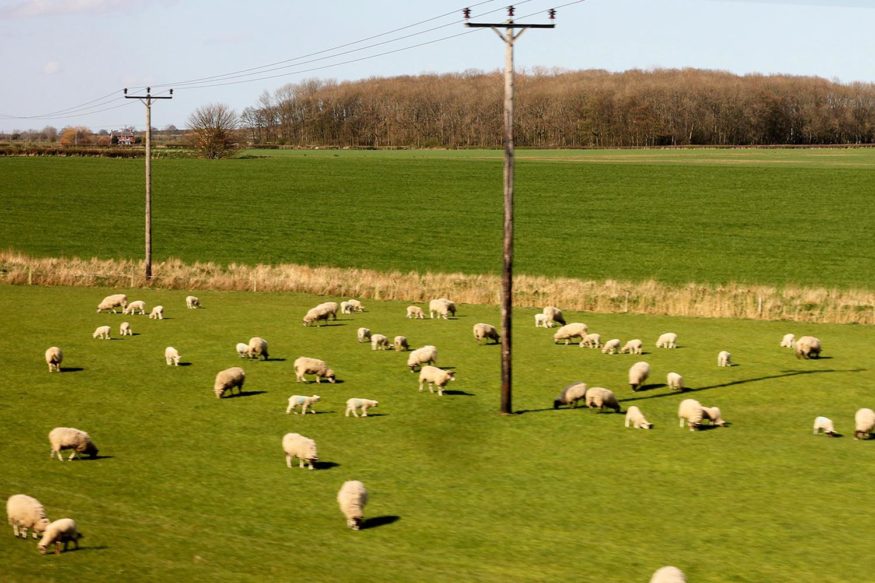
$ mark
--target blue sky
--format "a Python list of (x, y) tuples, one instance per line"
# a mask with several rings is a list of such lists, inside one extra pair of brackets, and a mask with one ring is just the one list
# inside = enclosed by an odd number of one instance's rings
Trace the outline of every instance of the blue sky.
[[(503, 66), (503, 45), (489, 29), (466, 29), (460, 21), (464, 2), (424, 0), (325, 0), (318, 2), (285, 0), (0, 0), (0, 130), (86, 125), (94, 129), (144, 125), (143, 105), (121, 97), (124, 86), (139, 92), (149, 84), (157, 95), (174, 86), (174, 100), (159, 102), (153, 109), (153, 126), (184, 126), (192, 110), (209, 103), (224, 103), (239, 111), (256, 103), (261, 93), (312, 78), (350, 80), (381, 76), (496, 70)], [(545, 22), (547, 9), (559, 6), (556, 30), (529, 30), (519, 41), (515, 53), (517, 70), (534, 67), (612, 70), (695, 67), (739, 73), (810, 75), (846, 82), (875, 82), (875, 0), (523, 0), (515, 3), (518, 22)], [(470, 0), (475, 21), (504, 21), (508, 0)], [(273, 71), (251, 70), (252, 75), (191, 84), (192, 80), (256, 68), (274, 63)]]

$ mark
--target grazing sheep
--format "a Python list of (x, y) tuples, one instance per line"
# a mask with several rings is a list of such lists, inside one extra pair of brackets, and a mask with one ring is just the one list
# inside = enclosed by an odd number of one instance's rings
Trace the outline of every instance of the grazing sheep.
[(434, 388), (437, 388), (439, 396), (443, 396), (443, 391), (447, 383), (455, 380), (455, 372), (445, 370), (432, 366), (423, 366), (420, 372), (419, 381), (419, 391), (422, 392), (424, 384), (427, 384), (430, 392), (434, 394)]
[(417, 368), (427, 364), (435, 364), (437, 359), (437, 350), (435, 346), (430, 345), (426, 345), (411, 352), (409, 356), (408, 355), (407, 365), (412, 373), (415, 373)]
[(190, 295), (185, 298), (187, 309), (197, 309), (201, 307), (200, 302), (198, 297)]
[(685, 391), (683, 376), (678, 373), (674, 372), (669, 372), (667, 375), (667, 381), (666, 383), (669, 388), (676, 391)]
[(732, 367), (731, 356), (731, 352), (725, 351), (719, 351), (717, 361), (718, 367)]
[(588, 330), (587, 324), (582, 323), (572, 323), (561, 326), (553, 336), (554, 344), (564, 340), (564, 345), (568, 345), (570, 340), (574, 338), (580, 338), (581, 342)]
[(409, 346), (407, 338), (401, 335), (394, 337), (393, 342), (393, 346), (395, 351), (405, 351), (409, 350)]
[(66, 553), (68, 542), (73, 542), (77, 550), (79, 547), (79, 539), (83, 538), (82, 534), (78, 532), (76, 523), (73, 519), (67, 518), (63, 518), (50, 523), (47, 527), (38, 545), (38, 549), (41, 554), (45, 554), (49, 546), (55, 544), (55, 555), (61, 554), (61, 543), (63, 543), (63, 549)]
[(236, 343), (236, 351), (241, 358), (247, 358), (249, 353), (249, 345), (245, 343)]
[(313, 406), (316, 402), (320, 401), (320, 396), (318, 395), (307, 396), (297, 395), (292, 395), (288, 400), (288, 406), (286, 412), (286, 414), (293, 412), (297, 414), (296, 407), (301, 406), (301, 414), (306, 414), (308, 407), (313, 415), (316, 413)]
[(232, 367), (221, 371), (216, 375), (214, 383), (214, 393), (217, 398), (222, 398), (226, 390), (229, 394), (233, 394), (233, 389), (237, 387), (238, 395), (242, 393), (242, 388), (245, 381), (245, 373), (243, 369), (239, 367)]
[(409, 319), (424, 319), (424, 311), (419, 306), (411, 305), (406, 308), (406, 317)]
[(127, 296), (124, 294), (114, 294), (105, 297), (99, 304), (97, 308), (97, 313), (107, 310), (115, 314), (116, 313), (116, 308), (119, 307), (124, 311), (127, 305)]
[(294, 361), (294, 368), (297, 382), (307, 382), (304, 375), (308, 374), (312, 374), (316, 375), (316, 382), (320, 383), (323, 378), (327, 379), (330, 383), (335, 383), (336, 378), (333, 370), (327, 367), (327, 365), (323, 360), (301, 356)]
[(122, 314), (126, 314), (134, 315), (138, 313), (141, 315), (145, 315), (145, 303), (142, 299), (128, 303), (124, 309)]
[(172, 365), (177, 366), (179, 365), (180, 357), (178, 350), (171, 346), (165, 348), (164, 356), (166, 363), (168, 366)]
[(315, 307), (328, 314), (331, 319), (335, 320), (337, 319), (338, 303), (336, 302), (331, 301), (327, 302), (324, 302)]
[(704, 415), (703, 407), (697, 400), (689, 398), (682, 401), (679, 405), (678, 411), (679, 427), (683, 427), (686, 422), (691, 432), (696, 430), (701, 423)]
[(656, 343), (656, 347), (659, 348), (673, 349), (676, 348), (677, 342), (677, 333), (667, 332), (660, 335)]
[(430, 301), (429, 306), (430, 318), (434, 319), (436, 315), (439, 318), (448, 319), (449, 316), (455, 317), (456, 311), (456, 306), (454, 302), (445, 298), (438, 298)]
[(159, 306), (154, 306), (149, 315), (149, 319), (153, 319), (164, 320), (164, 309), (162, 305), (157, 305)]
[(484, 323), (478, 323), (473, 326), (473, 334), (476, 341), (479, 345), (484, 338), (488, 343), (490, 339), (497, 345), (500, 341), (500, 337), (498, 332), (494, 326)]
[(337, 319), (338, 304), (335, 302), (324, 302), (309, 310), (303, 318), (303, 322), (304, 326), (308, 326), (314, 323), (318, 324), (323, 321), (327, 322), (331, 318), (335, 320)]
[(795, 353), (797, 358), (804, 359), (815, 359), (819, 358), (822, 349), (821, 346), (821, 342), (818, 338), (811, 336), (803, 336), (798, 339), (795, 344)]
[(629, 368), (628, 375), (629, 383), (633, 391), (638, 391), (650, 374), (650, 366), (647, 362), (639, 361), (634, 364)]
[(63, 461), (61, 451), (68, 449), (73, 450), (68, 459), (69, 461), (75, 458), (77, 454), (84, 454), (96, 459), (98, 453), (98, 449), (91, 440), (90, 436), (85, 432), (75, 428), (63, 427), (55, 427), (48, 435), (51, 445), (50, 460), (56, 455), (60, 461)]
[(622, 413), (621, 407), (617, 400), (615, 395), (611, 390), (601, 387), (592, 387), (586, 390), (585, 402), (588, 408), (598, 408), (601, 412), (606, 409), (611, 409), (616, 413)]
[(63, 354), (60, 348), (56, 346), (54, 346), (47, 349), (45, 353), (45, 360), (48, 366), (49, 372), (61, 372), (61, 368), (60, 366), (63, 360)]
[(780, 345), (780, 347), (785, 348), (794, 348), (796, 340), (794, 333), (786, 333), (782, 338)]
[(587, 385), (582, 382), (577, 382), (566, 386), (553, 402), (553, 408), (556, 409), (563, 405), (571, 405), (571, 408), (576, 408), (578, 403), (585, 400)]
[(348, 301), (343, 301), (341, 302), (340, 303), (340, 310), (341, 314), (351, 314), (352, 312), (352, 307), (349, 303)]
[(105, 325), (99, 327), (95, 329), (92, 336), (94, 339), (98, 339), (111, 340), (111, 330), (109, 325)]
[(818, 434), (822, 432), (832, 437), (838, 436), (838, 434), (835, 430), (832, 420), (826, 417), (819, 416), (815, 418), (813, 426), (813, 434)]
[(360, 327), (357, 331), (357, 339), (359, 343), (370, 342), (371, 338), (371, 330), (365, 327)]
[(119, 331), (120, 336), (132, 336), (133, 334), (131, 327), (129, 322), (125, 321), (120, 324)]
[(625, 427), (628, 428), (631, 426), (636, 429), (650, 429), (653, 427), (653, 423), (648, 422), (644, 415), (638, 407), (633, 405), (628, 408), (625, 419)]
[(357, 411), (361, 411), (362, 416), (368, 416), (367, 410), (370, 408), (378, 406), (378, 401), (374, 400), (359, 398), (351, 398), (346, 401), (346, 407), (345, 416), (349, 416), (351, 414), (356, 417), (358, 417)]
[(566, 322), (560, 309), (554, 306), (547, 306), (543, 308), (542, 312), (546, 318), (546, 323), (548, 328), (552, 328), (554, 324), (566, 325)]
[(364, 308), (362, 304), (359, 300), (350, 299), (340, 303), (340, 307), (341, 313), (348, 314), (355, 312), (363, 312)]
[(363, 518), (363, 510), (367, 502), (368, 494), (363, 483), (357, 480), (345, 481), (337, 494), (337, 499), (341, 512), (345, 515), (347, 526), (354, 530), (359, 530), (362, 524)]
[(389, 338), (382, 334), (373, 334), (371, 337), (371, 347), (373, 351), (380, 350), (385, 350), (390, 347)]
[(49, 525), (50, 521), (47, 517), (43, 506), (36, 498), (23, 494), (17, 494), (9, 497), (6, 504), (8, 523), (12, 526), (14, 536), (27, 539), (28, 529), (32, 529), (32, 536), (35, 540), (40, 533), (44, 532)]
[(315, 441), (296, 433), (288, 433), (283, 437), (282, 446), (285, 453), (286, 462), (288, 468), (292, 468), (292, 459), (296, 457), (299, 459), (299, 467), (303, 468), (306, 462), (310, 470), (314, 469), (314, 462), (318, 461), (318, 455)]
[(534, 315), (535, 327), (537, 328), (541, 327), (546, 328), (548, 327), (547, 322), (547, 317), (544, 313), (539, 313)]
[(601, 347), (600, 338), (600, 334), (596, 333), (590, 333), (583, 336), (583, 337), (580, 343), (580, 347), (585, 347), (593, 349), (597, 349)]
[(873, 431), (875, 431), (875, 411), (869, 408), (860, 408), (855, 414), (855, 431), (854, 435), (855, 439), (868, 439)]
[(626, 353), (633, 354), (642, 354), (643, 342), (639, 339), (631, 339), (624, 345), (620, 352), (624, 354)]
[(726, 422), (722, 418), (721, 410), (717, 406), (707, 407), (703, 406), (703, 420), (706, 420), (710, 421), (712, 425), (719, 426), (725, 426)]
[(602, 347), (602, 354), (615, 354), (619, 351), (621, 342), (620, 339), (615, 338), (607, 341)]
[(260, 337), (251, 337), (248, 344), (247, 357), (253, 359), (263, 358), (266, 362), (269, 358), (268, 344), (266, 340)]
[(679, 569), (673, 566), (664, 566), (655, 571), (652, 576), (649, 583), (686, 583), (686, 578), (683, 572)]

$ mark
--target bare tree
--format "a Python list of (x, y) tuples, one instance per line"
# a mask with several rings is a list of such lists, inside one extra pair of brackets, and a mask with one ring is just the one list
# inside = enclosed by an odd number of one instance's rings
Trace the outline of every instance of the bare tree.
[(223, 104), (210, 104), (199, 108), (191, 114), (188, 120), (188, 127), (191, 131), (191, 138), (192, 146), (200, 152), (201, 156), (210, 159), (217, 159), (232, 156), (238, 147), (238, 138), (237, 134), (238, 120), (237, 114), (229, 107)]

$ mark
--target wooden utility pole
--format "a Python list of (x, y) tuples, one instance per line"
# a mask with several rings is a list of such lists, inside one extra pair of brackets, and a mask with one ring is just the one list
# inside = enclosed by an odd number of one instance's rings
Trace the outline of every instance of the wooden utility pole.
[[(466, 8), (463, 12), (468, 27), (479, 28), (491, 28), (505, 44), (505, 59), (504, 136), (504, 173), (503, 177), (504, 195), (504, 232), (503, 251), (501, 341), (501, 396), (500, 413), (507, 415), (512, 414), (512, 319), (513, 249), (513, 203), (514, 169), (513, 114), (514, 86), (514, 42), (529, 28), (554, 28), (556, 24), (517, 24), (513, 22), (514, 6), (508, 6), (508, 20), (504, 23), (469, 23), (470, 9)], [(555, 10), (551, 8), (549, 15), (550, 20), (555, 20)], [(500, 28), (506, 29), (502, 34)]]
[(170, 95), (166, 96), (151, 96), (151, 87), (146, 87), (146, 96), (131, 96), (127, 95), (127, 88), (124, 89), (125, 98), (134, 99), (139, 99), (146, 106), (146, 131), (145, 154), (145, 179), (146, 183), (145, 218), (145, 277), (148, 282), (152, 279), (152, 236), (151, 213), (151, 110), (152, 100), (161, 99), (172, 99), (173, 89), (169, 91)]

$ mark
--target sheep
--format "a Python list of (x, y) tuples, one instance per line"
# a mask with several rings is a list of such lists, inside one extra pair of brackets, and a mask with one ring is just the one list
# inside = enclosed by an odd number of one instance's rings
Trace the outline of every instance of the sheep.
[(285, 455), (286, 463), (288, 468), (292, 467), (292, 459), (296, 457), (299, 459), (299, 467), (303, 468), (306, 462), (310, 470), (314, 469), (314, 462), (318, 462), (318, 455), (315, 441), (297, 433), (287, 433), (283, 438), (282, 445)]
[(566, 322), (560, 309), (554, 306), (547, 306), (543, 308), (542, 312), (546, 318), (546, 323), (548, 328), (552, 328), (555, 323), (564, 326)]
[(296, 407), (301, 406), (301, 414), (306, 414), (308, 407), (312, 414), (316, 414), (315, 410), (313, 406), (316, 402), (320, 401), (320, 396), (318, 395), (307, 396), (297, 395), (292, 395), (288, 400), (288, 406), (286, 410), (286, 414), (293, 412), (297, 414)]
[(327, 367), (326, 363), (322, 360), (301, 356), (294, 361), (294, 368), (297, 382), (306, 382), (304, 374), (312, 374), (316, 375), (316, 382), (320, 383), (323, 378), (327, 379), (331, 384), (335, 383), (336, 378), (333, 370)]
[(90, 456), (92, 459), (97, 457), (98, 453), (98, 449), (91, 440), (90, 436), (85, 432), (75, 428), (63, 427), (56, 427), (50, 431), (48, 435), (51, 446), (50, 455), (51, 460), (57, 455), (59, 461), (64, 461), (62, 456), (61, 451), (68, 449), (73, 450), (67, 461), (74, 459), (77, 454), (84, 454)]
[(607, 341), (602, 347), (602, 354), (616, 354), (620, 348), (621, 340), (616, 338)]
[(154, 306), (149, 315), (149, 319), (164, 320), (164, 309), (162, 305)]
[(371, 330), (365, 327), (360, 327), (357, 331), (357, 339), (359, 343), (370, 342), (371, 338)]
[(625, 420), (625, 427), (628, 428), (631, 426), (636, 429), (650, 429), (653, 427), (653, 423), (648, 422), (644, 415), (638, 407), (633, 405), (627, 409)]
[(628, 377), (629, 383), (633, 391), (638, 391), (649, 376), (650, 372), (650, 366), (647, 362), (639, 361), (631, 366), (628, 371)]
[(409, 350), (409, 346), (407, 338), (401, 335), (394, 337), (393, 342), (393, 346), (395, 351), (405, 351)]
[(214, 393), (217, 398), (221, 399), (227, 390), (229, 395), (233, 394), (233, 389), (237, 388), (238, 395), (242, 393), (242, 388), (245, 381), (245, 371), (239, 367), (233, 367), (217, 372), (214, 383)]
[(409, 319), (424, 319), (424, 311), (419, 306), (411, 305), (406, 308), (406, 317)]
[(355, 312), (363, 312), (364, 308), (362, 304), (359, 300), (350, 299), (340, 303), (340, 309), (341, 313), (348, 314)]
[(649, 583), (686, 583), (686, 578), (683, 572), (679, 569), (673, 566), (664, 566), (655, 571), (652, 576)]
[(114, 294), (105, 297), (99, 304), (97, 308), (97, 314), (105, 310), (111, 311), (113, 314), (117, 313), (115, 308), (120, 307), (124, 310), (127, 305), (127, 296), (124, 294)]
[(411, 352), (408, 357), (407, 365), (412, 373), (415, 373), (417, 368), (427, 364), (436, 364), (437, 358), (437, 350), (435, 346), (431, 345), (426, 345)]
[(597, 349), (601, 347), (600, 338), (600, 334), (596, 333), (590, 333), (585, 335), (584, 335), (580, 343), (580, 347), (585, 347), (593, 349)]
[(352, 307), (349, 303), (348, 301), (343, 301), (341, 302), (340, 303), (340, 312), (343, 314), (351, 314), (352, 312)]
[(732, 367), (731, 357), (731, 353), (725, 350), (718, 353), (717, 362), (718, 367)]
[(855, 414), (855, 431), (854, 435), (855, 439), (868, 439), (873, 431), (875, 431), (875, 411), (869, 408), (860, 408)]
[(345, 416), (349, 416), (351, 414), (356, 417), (358, 417), (357, 411), (361, 411), (362, 416), (368, 416), (367, 410), (370, 408), (378, 406), (378, 401), (374, 400), (359, 398), (351, 398), (346, 401), (346, 407)]
[(36, 498), (23, 494), (17, 494), (9, 497), (6, 504), (8, 523), (12, 526), (14, 536), (27, 539), (28, 530), (32, 528), (32, 536), (35, 540), (39, 535), (44, 532), (49, 525), (50, 521), (47, 517), (43, 506)]
[(815, 359), (819, 358), (822, 349), (821, 342), (818, 338), (811, 336), (802, 336), (795, 342), (795, 353), (797, 358), (802, 359)]
[(554, 334), (553, 337), (554, 344), (564, 340), (564, 345), (568, 345), (570, 340), (574, 338), (579, 338), (582, 340), (588, 330), (587, 324), (582, 323), (572, 323), (561, 326)]
[(785, 348), (794, 348), (796, 340), (794, 333), (786, 333), (782, 338), (780, 343), (780, 347)]
[(129, 322), (125, 321), (120, 324), (119, 331), (120, 336), (132, 336), (133, 334), (131, 327)]
[(164, 356), (166, 363), (169, 367), (171, 365), (178, 366), (180, 359), (180, 355), (177, 349), (171, 346), (165, 348)]
[(479, 345), (484, 338), (488, 344), (490, 339), (497, 345), (500, 341), (500, 337), (498, 332), (494, 326), (484, 323), (478, 323), (473, 326), (473, 336)]
[(385, 335), (381, 334), (373, 334), (371, 337), (371, 347), (373, 351), (380, 350), (385, 350), (389, 348), (390, 344), (388, 339)]
[(557, 409), (562, 405), (571, 405), (571, 408), (576, 408), (578, 403), (585, 400), (585, 396), (587, 389), (587, 385), (582, 382), (577, 382), (566, 386), (553, 402), (553, 408)]
[(815, 418), (813, 426), (813, 434), (817, 435), (822, 432), (827, 435), (834, 437), (840, 435), (835, 430), (832, 420), (826, 417), (819, 416)]
[(59, 555), (61, 551), (61, 543), (63, 543), (63, 549), (66, 553), (68, 542), (73, 542), (77, 550), (79, 547), (79, 539), (83, 538), (82, 534), (78, 532), (77, 524), (73, 519), (67, 518), (63, 518), (50, 523), (47, 527), (38, 545), (38, 549), (41, 554), (45, 554), (50, 545), (55, 544), (55, 554)]
[(237, 353), (239, 357), (243, 358), (247, 358), (249, 353), (249, 345), (246, 343), (237, 343), (235, 348)]
[(669, 372), (667, 375), (667, 379), (666, 383), (669, 388), (676, 391), (681, 391), (681, 392), (685, 390), (683, 376), (678, 373), (674, 372)]
[(611, 409), (616, 413), (622, 413), (621, 407), (616, 398), (615, 394), (611, 390), (601, 387), (592, 387), (586, 390), (585, 398), (586, 406), (590, 408), (599, 408), (600, 411), (604, 411), (605, 408)]
[(541, 328), (539, 327), (547, 328), (547, 318), (545, 314), (541, 313), (534, 314), (535, 328)]
[(429, 312), (432, 319), (437, 315), (438, 319), (442, 318), (446, 320), (450, 316), (455, 317), (456, 311), (456, 306), (454, 302), (445, 298), (438, 298), (430, 301), (429, 306)]
[(368, 494), (363, 483), (357, 480), (351, 480), (343, 483), (337, 495), (337, 500), (341, 511), (346, 519), (347, 526), (353, 530), (360, 530), (363, 520), (363, 510), (367, 502)]
[(111, 330), (109, 325), (105, 325), (97, 327), (91, 336), (95, 339), (111, 340)]
[(328, 314), (333, 320), (337, 320), (338, 302), (328, 301), (330, 302), (324, 302), (315, 307), (318, 308), (322, 311)]
[(187, 309), (197, 309), (201, 307), (200, 302), (198, 297), (190, 295), (185, 298)]
[(135, 315), (138, 313), (141, 315), (145, 315), (145, 302), (142, 300), (136, 300), (138, 301), (133, 301), (127, 304), (123, 311), (123, 314), (129, 315)]
[(268, 343), (265, 339), (255, 336), (257, 337), (251, 337), (248, 344), (247, 357), (253, 359), (261, 358), (266, 361), (269, 359)]
[(422, 366), (419, 378), (419, 391), (422, 392), (424, 384), (427, 384), (430, 392), (434, 394), (434, 387), (437, 388), (439, 396), (443, 396), (443, 391), (447, 383), (455, 380), (455, 372), (445, 370), (432, 366)]
[(691, 432), (696, 430), (701, 423), (704, 415), (703, 407), (697, 400), (690, 398), (682, 401), (679, 405), (678, 409), (679, 427), (683, 427), (686, 422)]
[(61, 372), (61, 368), (60, 366), (63, 360), (63, 353), (60, 348), (56, 346), (52, 346), (45, 351), (45, 360), (48, 366), (49, 372)]
[(623, 347), (620, 351), (620, 353), (625, 354), (642, 354), (643, 342), (639, 339), (632, 339), (627, 341)]
[(673, 349), (676, 348), (677, 338), (677, 333), (668, 332), (661, 334), (656, 342), (656, 347), (659, 348)]
[(304, 326), (308, 326), (314, 323), (319, 324), (319, 322), (323, 321), (327, 322), (330, 318), (336, 320), (337, 316), (338, 304), (335, 302), (324, 302), (309, 310), (305, 315), (303, 319)]
[(703, 420), (709, 420), (712, 425), (719, 426), (725, 426), (726, 422), (722, 418), (722, 414), (720, 409), (716, 406), (708, 407), (703, 406)]

